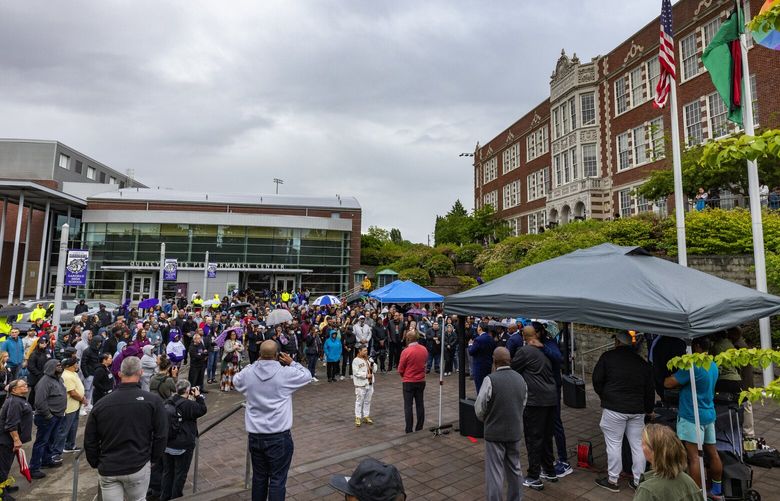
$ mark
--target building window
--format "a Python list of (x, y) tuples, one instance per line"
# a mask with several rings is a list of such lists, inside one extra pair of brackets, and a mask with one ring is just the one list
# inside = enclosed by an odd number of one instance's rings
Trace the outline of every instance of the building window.
[(701, 122), (700, 102), (697, 100), (684, 106), (685, 131), (686, 143), (688, 145), (697, 145), (703, 142), (703, 136)]
[(728, 135), (730, 127), (728, 121), (728, 109), (718, 93), (717, 92), (707, 95), (709, 124), (709, 135), (710, 139), (716, 139)]
[(506, 220), (511, 233), (511, 236), (518, 236), (520, 233), (521, 228), (520, 219), (518, 218), (511, 218)]
[(503, 187), (503, 210), (514, 207), (520, 204), (520, 180), (511, 182)]
[(527, 161), (530, 161), (548, 152), (549, 150), (549, 130), (547, 125), (534, 131), (526, 138), (527, 144)]
[(494, 155), (494, 157), (487, 161), (483, 163), (483, 183), (487, 183), (492, 181), (497, 178), (497, 159)]
[(561, 109), (560, 107), (553, 110), (553, 125), (554, 133), (553, 138), (556, 139), (562, 136), (561, 120)]
[(633, 136), (632, 140), (633, 144), (633, 160), (634, 166), (640, 165), (645, 163), (648, 161), (647, 150), (647, 143), (645, 126), (643, 125), (633, 129)]
[(568, 103), (569, 112), (571, 124), (571, 130), (577, 129), (577, 124), (576, 101), (576, 97), (571, 97)]
[(553, 163), (554, 167), (554, 171), (555, 187), (563, 185), (563, 175), (561, 163), (561, 154), (554, 156)]
[(645, 83), (643, 77), (642, 67), (641, 66), (631, 71), (630, 75), (632, 88), (631, 89), (631, 104), (634, 108), (644, 102)]
[(111, 176), (109, 179), (109, 184), (117, 184), (117, 181), (115, 177)]
[(583, 171), (583, 175), (585, 178), (598, 176), (597, 146), (594, 142), (590, 144), (583, 144), (582, 147)]
[(619, 163), (618, 166), (618, 170), (621, 171), (630, 168), (629, 132), (626, 132), (617, 136), (617, 146)]
[[(758, 128), (759, 124), (758, 97), (756, 79), (756, 74), (750, 76), (750, 86), (752, 98), (752, 106), (754, 126)], [(751, 36), (746, 38), (751, 39)]]
[(483, 200), (483, 206), (490, 205), (493, 207), (494, 211), (498, 211), (499, 209), (497, 202), (498, 202), (498, 194), (497, 190), (494, 190), (484, 195)]
[(578, 164), (578, 160), (577, 149), (578, 148), (574, 147), (569, 150), (570, 162), (570, 167), (572, 174), (572, 179), (576, 181), (579, 177)]
[(58, 165), (62, 168), (68, 170), (70, 169), (70, 157), (64, 154), (60, 154), (59, 157)]
[(527, 176), (527, 201), (535, 200), (546, 196), (548, 179), (548, 168), (546, 167), (532, 173)]
[(586, 93), (581, 95), (580, 103), (581, 111), (582, 125), (586, 126), (595, 124), (595, 98), (594, 93)]
[(87, 166), (87, 172), (86, 174), (88, 179), (93, 180), (97, 179), (96, 178), (96, 170), (95, 168), (91, 166)]
[(652, 120), (649, 125), (650, 147), (651, 148), (650, 155), (653, 161), (658, 160), (665, 157), (665, 145), (664, 141), (663, 118), (659, 116), (659, 118)]
[(540, 212), (533, 213), (526, 216), (527, 224), (527, 229), (529, 234), (536, 234), (544, 231), (546, 224), (546, 211), (538, 211)]
[(692, 33), (680, 41), (680, 46), (682, 65), (682, 80), (684, 81), (694, 77), (699, 74), (699, 66), (696, 36), (696, 33)]
[(504, 175), (520, 166), (520, 143), (515, 143), (515, 144), (506, 149), (503, 153), (503, 165), (502, 169)]
[(637, 196), (636, 201), (637, 214), (646, 212), (650, 212), (652, 209), (652, 204), (643, 196)]
[(647, 93), (648, 98), (655, 95), (656, 89), (659, 81), (660, 75), (660, 67), (659, 62), (657, 58), (654, 58), (647, 62), (647, 80), (648, 84)]
[(632, 207), (632, 199), (630, 189), (626, 189), (619, 192), (619, 212), (621, 217), (629, 217), (633, 214)]
[(628, 77), (622, 77), (615, 82), (616, 114), (620, 114), (624, 112), (628, 109), (629, 105), (629, 92)]
[(74, 172), (77, 174), (82, 174), (83, 167), (83, 163), (81, 161), (77, 160), (76, 159)]
[(106, 175), (104, 172), (100, 172), (99, 175), (99, 182), (102, 183), (106, 183)]
[(703, 47), (707, 47), (711, 42), (714, 37), (717, 33), (721, 26), (722, 22), (720, 18), (716, 18), (711, 21), (705, 25), (703, 29), (704, 35), (704, 42)]

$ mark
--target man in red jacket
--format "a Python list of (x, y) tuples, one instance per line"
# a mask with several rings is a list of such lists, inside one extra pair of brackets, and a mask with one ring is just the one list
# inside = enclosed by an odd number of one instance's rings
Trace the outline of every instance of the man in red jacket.
[(427, 349), (418, 343), (416, 332), (409, 332), (406, 336), (407, 347), (402, 351), (398, 367), (398, 372), (402, 378), (406, 432), (411, 434), (413, 422), (412, 405), (413, 400), (416, 406), (417, 422), (415, 431), (422, 430), (424, 423), (424, 402), (423, 395), (425, 387), (425, 368), (428, 356)]

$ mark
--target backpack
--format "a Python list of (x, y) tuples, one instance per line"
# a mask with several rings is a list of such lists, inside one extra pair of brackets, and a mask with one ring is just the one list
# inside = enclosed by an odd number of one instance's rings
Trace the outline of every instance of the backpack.
[(174, 402), (171, 397), (164, 402), (164, 407), (168, 420), (168, 442), (175, 440), (182, 427), (183, 417), (180, 413), (178, 403)]

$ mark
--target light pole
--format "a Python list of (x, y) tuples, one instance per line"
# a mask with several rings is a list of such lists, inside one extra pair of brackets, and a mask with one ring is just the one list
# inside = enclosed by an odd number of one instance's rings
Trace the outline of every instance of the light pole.
[(280, 193), (279, 192), (279, 186), (280, 184), (284, 184), (284, 180), (283, 180), (279, 178), (274, 178), (273, 181), (276, 185), (276, 194)]

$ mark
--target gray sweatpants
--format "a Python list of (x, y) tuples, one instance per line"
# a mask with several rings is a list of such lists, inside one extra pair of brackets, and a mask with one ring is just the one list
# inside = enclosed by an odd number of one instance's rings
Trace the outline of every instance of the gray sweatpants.
[(505, 478), (507, 482), (507, 501), (518, 501), (522, 499), (522, 486), (523, 478), (520, 460), (520, 451), (521, 441), (511, 442), (494, 442), (486, 440), (485, 463), (485, 476), (486, 500), (491, 501), (502, 501), (504, 497), (502, 491)]

